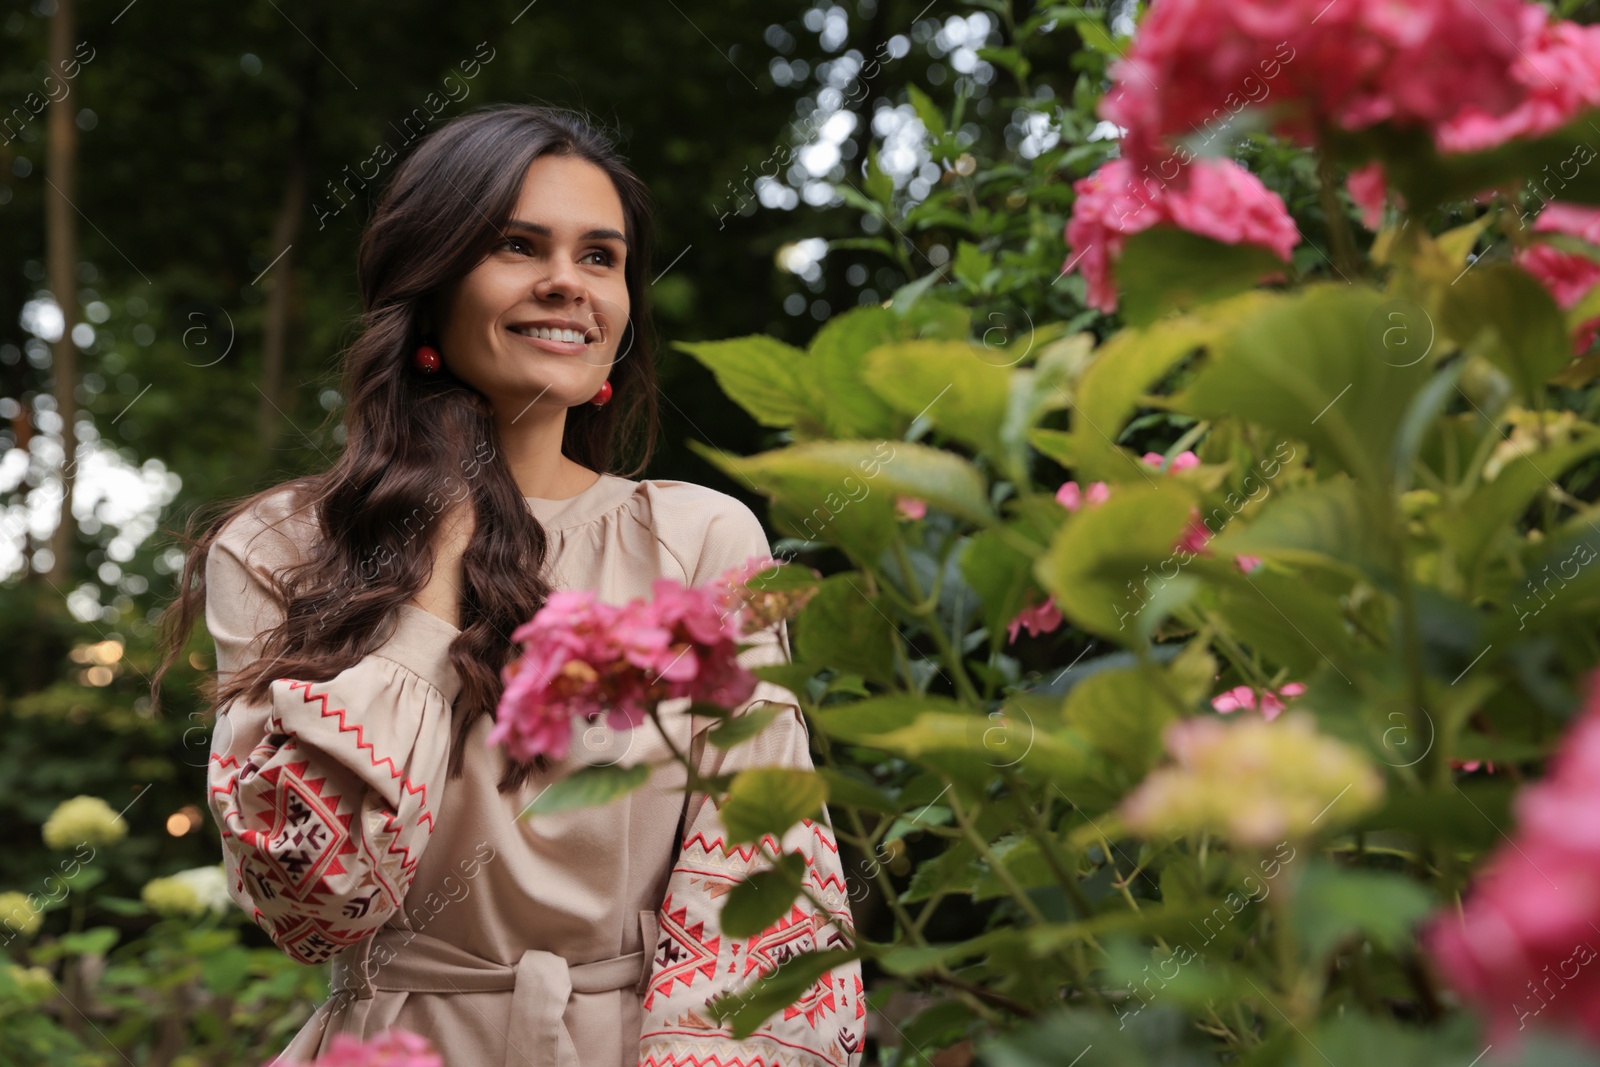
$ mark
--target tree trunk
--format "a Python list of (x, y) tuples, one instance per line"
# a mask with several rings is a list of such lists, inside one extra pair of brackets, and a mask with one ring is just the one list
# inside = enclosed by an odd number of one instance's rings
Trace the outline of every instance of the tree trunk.
[[(60, 474), (63, 495), (59, 519), (51, 539), (53, 562), (47, 577), (64, 594), (71, 580), (72, 557), (78, 531), (71, 507), (75, 483), (78, 364), (76, 348), (71, 336), (78, 317), (76, 215), (74, 202), (77, 143), (73, 96), (69, 94), (50, 104), (48, 122), (46, 215), (47, 271), (51, 290), (63, 316), (62, 336), (53, 344), (52, 357), (57, 412), (62, 420), (61, 438), (64, 458)], [(64, 69), (71, 57), (71, 41), (74, 31), (74, 0), (57, 0), (50, 30), (49, 65), (54, 72)]]
[(287, 413), (293, 409), (293, 402), (281, 396), (287, 360), (287, 344), (292, 315), (294, 253), (293, 244), (297, 240), (306, 203), (307, 168), (305, 156), (297, 144), (291, 161), (271, 245), (273, 256), (282, 253), (263, 281), (268, 290), (263, 342), (263, 358), (260, 387), (262, 396), (258, 409), (258, 438), (266, 454), (283, 430)]

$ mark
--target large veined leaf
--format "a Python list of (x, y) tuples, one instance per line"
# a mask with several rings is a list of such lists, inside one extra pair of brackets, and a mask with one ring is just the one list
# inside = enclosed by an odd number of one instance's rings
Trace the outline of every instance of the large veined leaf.
[(1392, 572), (1371, 498), (1350, 478), (1343, 475), (1275, 494), (1252, 520), (1226, 526), (1212, 526), (1222, 531), (1209, 547), (1220, 556), (1248, 554), (1300, 563), (1344, 568), (1358, 575), (1380, 580)]
[(1434, 513), (1433, 531), (1456, 551), (1459, 568), (1470, 583), (1474, 582), (1483, 559), (1499, 538), (1518, 545), (1521, 540), (1512, 525), (1521, 513), (1565, 471), (1575, 463), (1600, 451), (1600, 433), (1589, 431), (1578, 438), (1541, 452), (1518, 456), (1506, 463), (1492, 481), (1482, 482), (1459, 506)]
[(815, 375), (817, 408), (830, 436), (837, 438), (901, 438), (911, 419), (898, 413), (863, 382), (864, 355), (878, 346), (910, 337), (914, 328), (908, 320), (877, 304), (854, 308), (828, 319), (810, 342), (805, 373)]
[(624, 765), (587, 765), (546, 787), (523, 811), (520, 817), (527, 818), (578, 808), (606, 804), (636, 789), (650, 777), (649, 764)]
[(792, 624), (796, 654), (803, 662), (825, 664), (837, 671), (852, 673), (889, 685), (896, 683), (894, 648), (894, 623), (870, 597), (860, 573), (840, 573), (823, 581)]
[(989, 504), (986, 479), (971, 463), (947, 451), (913, 443), (886, 441), (815, 441), (746, 457), (732, 456), (692, 440), (689, 447), (719, 469), (771, 497), (773, 522), (793, 536), (833, 543), (864, 565), (873, 563), (893, 539), (897, 522), (894, 502), (899, 495), (923, 499), (929, 507), (979, 525), (991, 525), (999, 520)]
[(1426, 383), (1432, 369), (1425, 355), (1402, 367), (1392, 361), (1380, 340), (1388, 322), (1384, 314), (1392, 301), (1368, 287), (1326, 282), (1270, 302), (1236, 324), (1212, 346), (1211, 357), (1190, 386), (1172, 401), (1173, 408), (1203, 418), (1240, 417), (1309, 443), (1322, 461), (1345, 471), (1366, 485), (1387, 489), (1393, 482), (1394, 442), (1414, 393)]
[(813, 435), (820, 433), (824, 424), (820, 412), (815, 409), (810, 390), (802, 379), (807, 357), (803, 351), (764, 335), (752, 335), (733, 339), (695, 342), (674, 342), (674, 346), (687, 353), (711, 370), (721, 389), (762, 425), (776, 427), (807, 426)]
[(1188, 309), (1255, 287), (1263, 276), (1286, 271), (1287, 264), (1266, 248), (1251, 244), (1229, 244), (1164, 223), (1128, 236), (1117, 265), (1117, 283), (1122, 292), (1119, 310), (1125, 322), (1139, 327), (1174, 309)]
[(1445, 289), (1441, 303), (1442, 325), (1466, 351), (1487, 358), (1511, 377), (1523, 397), (1537, 397), (1544, 383), (1571, 362), (1571, 344), (1560, 308), (1541, 282), (1525, 270), (1510, 263), (1493, 263), (1475, 267)]
[(719, 918), (723, 932), (729, 937), (753, 937), (784, 916), (799, 895), (799, 887), (806, 871), (805, 857), (797, 852), (783, 854), (772, 868), (750, 874), (730, 890), (725, 898)]
[(1161, 320), (1142, 328), (1127, 327), (1108, 339), (1082, 374), (1071, 397), (1072, 417), (1071, 443), (1065, 448), (1051, 448), (1043, 438), (1047, 431), (1034, 431), (1032, 442), (1059, 462), (1071, 464), (1080, 480), (1124, 481), (1139, 474), (1137, 461), (1116, 445), (1128, 420), (1132, 417), (1146, 391), (1195, 349), (1213, 343), (1223, 330), (1277, 299), (1273, 294), (1249, 291), (1192, 314)]
[(1080, 510), (1058, 530), (1047, 552), (1035, 563), (1035, 574), (1045, 589), (1053, 594), (1062, 613), (1083, 628), (1114, 640), (1129, 641), (1136, 631), (1129, 628), (1128, 618), (1139, 614), (1144, 603), (1133, 590), (1153, 575), (1171, 581), (1159, 572), (1163, 563), (1174, 559), (1174, 549), (1194, 505), (1190, 489), (1173, 478), (1153, 484), (1122, 484), (1105, 503)]
[(891, 406), (908, 417), (924, 416), (947, 436), (991, 457), (1015, 478), (1017, 458), (1007, 454), (1000, 432), (1006, 415), (1012, 371), (984, 360), (981, 346), (964, 341), (913, 341), (882, 346), (865, 355), (861, 380)]
[(815, 771), (786, 767), (758, 767), (739, 772), (730, 783), (726, 800), (718, 812), (729, 835), (728, 844), (758, 842), (768, 833), (778, 840), (801, 819), (818, 816), (827, 797), (827, 784)]

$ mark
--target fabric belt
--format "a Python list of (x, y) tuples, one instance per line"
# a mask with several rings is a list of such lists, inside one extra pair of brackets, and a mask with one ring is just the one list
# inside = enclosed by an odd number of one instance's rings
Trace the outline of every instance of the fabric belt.
[[(333, 960), (331, 989), (351, 993), (359, 1000), (370, 998), (375, 991), (440, 994), (513, 992), (504, 1067), (582, 1067), (563, 1016), (571, 994), (630, 988), (642, 995), (648, 983), (659, 927), (655, 911), (640, 911), (642, 950), (577, 964), (547, 950), (529, 949), (512, 965), (479, 957), (438, 938), (398, 928), (385, 928)], [(448, 1057), (449, 1049), (438, 1050)]]

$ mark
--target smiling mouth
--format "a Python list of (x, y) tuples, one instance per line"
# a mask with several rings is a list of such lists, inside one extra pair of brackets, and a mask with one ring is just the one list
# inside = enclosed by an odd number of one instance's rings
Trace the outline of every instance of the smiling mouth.
[(601, 344), (604, 340), (604, 330), (599, 327), (590, 327), (584, 331), (566, 329), (526, 326), (508, 327), (514, 333), (527, 338), (567, 344), (584, 345)]

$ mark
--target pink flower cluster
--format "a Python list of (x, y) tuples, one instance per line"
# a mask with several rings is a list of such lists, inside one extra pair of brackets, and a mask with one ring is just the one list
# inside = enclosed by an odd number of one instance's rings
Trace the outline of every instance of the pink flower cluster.
[[(1546, 243), (1536, 243), (1519, 250), (1516, 257), (1517, 264), (1535, 276), (1546, 288), (1563, 311), (1571, 310), (1600, 280), (1600, 263), (1582, 254), (1564, 251)], [(1600, 246), (1600, 208), (1585, 205), (1551, 202), (1544, 207), (1532, 227), (1533, 231), (1567, 234)], [(1573, 340), (1574, 355), (1587, 351), (1600, 326), (1600, 317), (1594, 317), (1579, 325)]]
[(1493, 1044), (1508, 1043), (1533, 1021), (1573, 1025), (1600, 1041), (1600, 962), (1596, 962), (1600, 925), (1600, 825), (1594, 814), (1600, 807), (1600, 671), (1589, 675), (1587, 704), (1549, 765), (1545, 779), (1519, 792), (1513, 804), (1517, 824), (1514, 836), (1491, 855), (1474, 880), (1459, 915), (1453, 906), (1435, 917), (1422, 932), (1422, 944), (1441, 978), (1484, 1014)]
[[(1528, 5), (1521, 0), (1251, 0), (1223, 3), (1212, 0), (1153, 0), (1126, 55), (1111, 66), (1113, 86), (1100, 103), (1099, 115), (1129, 130), (1123, 154), (1141, 164), (1166, 156), (1166, 139), (1185, 136), (1217, 116), (1227, 101), (1245, 94), (1270, 110), (1273, 131), (1303, 142), (1313, 141), (1323, 125), (1355, 131), (1385, 121), (1434, 129), (1470, 108), (1489, 116), (1502, 116), (1516, 108), (1523, 91), (1511, 75)], [(1251, 86), (1265, 85), (1260, 101)]]
[(750, 698), (758, 679), (737, 663), (743, 611), (734, 611), (738, 599), (732, 586), (772, 562), (770, 557), (756, 557), (702, 587), (687, 587), (667, 577), (652, 581), (650, 598), (639, 598), (619, 607), (600, 602), (592, 590), (555, 591), (533, 619), (514, 630), (511, 640), (525, 644), (523, 654), (501, 672), (506, 684), (488, 742), (503, 745), (514, 760), (525, 761), (542, 752), (559, 761), (569, 753), (574, 718), (604, 715), (611, 729), (630, 729), (640, 724), (658, 702), (685, 697), (732, 708)]
[[(1425, 129), (1443, 153), (1480, 151), (1514, 139), (1545, 134), (1600, 106), (1600, 28), (1554, 18), (1541, 4), (1515, 0), (1243, 0), (1153, 0), (1129, 51), (1111, 66), (1112, 88), (1099, 103), (1099, 115), (1125, 129), (1119, 156), (1073, 186), (1078, 195), (1065, 235), (1070, 250), (1062, 270), (1079, 269), (1088, 283), (1087, 304), (1109, 314), (1117, 302), (1112, 269), (1127, 235), (1164, 222), (1229, 243), (1259, 244), (1287, 259), (1299, 236), (1280, 199), (1226, 158), (1196, 154), (1182, 138), (1214, 140), (1221, 121), (1252, 103), (1264, 113), (1272, 131), (1302, 143), (1313, 143), (1329, 128), (1357, 131), (1384, 122)], [(1374, 161), (1349, 174), (1346, 187), (1369, 229), (1377, 229), (1388, 193), (1382, 164)]]
[(1087, 304), (1109, 314), (1118, 306), (1112, 266), (1120, 258), (1126, 237), (1165, 222), (1228, 244), (1251, 244), (1266, 248), (1286, 262), (1301, 237), (1282, 200), (1244, 167), (1225, 159), (1199, 159), (1176, 182), (1162, 183), (1136, 177), (1133, 161), (1116, 158), (1073, 184), (1077, 198), (1064, 233), (1069, 252), (1064, 271), (1075, 266), (1087, 281)]
[(1249, 685), (1237, 686), (1212, 698), (1211, 703), (1214, 710), (1224, 715), (1240, 709), (1255, 709), (1259, 705), (1260, 713), (1266, 721), (1271, 722), (1282, 713), (1286, 705), (1286, 700), (1302, 694), (1306, 688), (1303, 683), (1293, 682), (1284, 685), (1275, 691), (1270, 689), (1262, 690), (1258, 696), (1257, 691)]
[(1537, 136), (1561, 127), (1583, 110), (1600, 106), (1600, 28), (1551, 18), (1545, 8), (1529, 2), (1518, 10), (1518, 53), (1508, 72), (1517, 97), (1516, 105), (1504, 112), (1485, 107), (1479, 101), (1470, 101), (1436, 129), (1436, 143), (1443, 152), (1467, 152), (1491, 148), (1515, 138)]
[(326, 1050), (307, 1067), (443, 1067), (443, 1059), (427, 1039), (404, 1028), (394, 1027), (364, 1041), (350, 1034), (335, 1034)]
[[(1210, 553), (1207, 547), (1212, 535), (1200, 517), (1198, 509), (1192, 509), (1189, 523), (1173, 547), (1195, 555)], [(1185, 451), (1174, 457), (1168, 469), (1170, 474), (1198, 466), (1201, 462), (1193, 451)], [(1263, 562), (1259, 557), (1247, 555), (1237, 555), (1234, 561), (1241, 571), (1248, 573)], [(1146, 464), (1159, 468), (1164, 461), (1160, 453), (1150, 452), (1141, 457)]]

